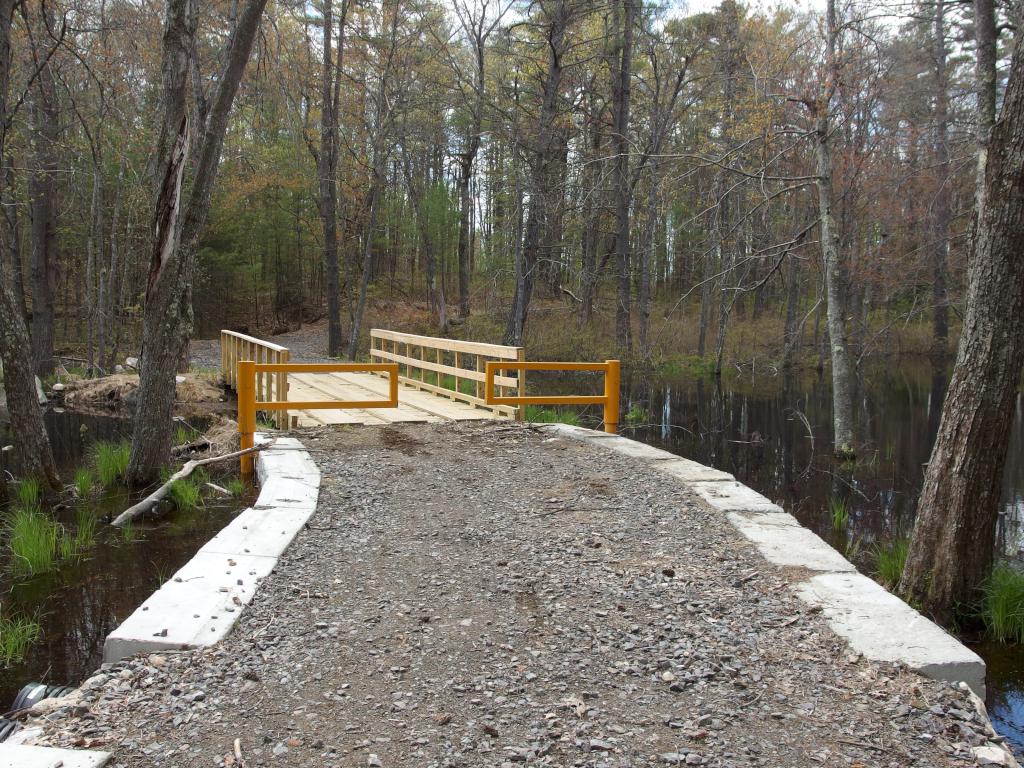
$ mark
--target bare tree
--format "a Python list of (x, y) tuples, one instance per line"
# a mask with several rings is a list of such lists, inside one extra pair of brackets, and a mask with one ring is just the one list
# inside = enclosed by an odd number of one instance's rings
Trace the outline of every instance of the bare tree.
[(991, 570), (994, 554), (994, 538), (1013, 414), (1024, 358), (1024, 225), (1024, 59), (1024, 47), (1017, 45), (1012, 57), (1009, 79), (1001, 111), (989, 135), (985, 179), (984, 203), (977, 211), (972, 235), (967, 303), (956, 362), (943, 406), (941, 422), (926, 473), (900, 590), (930, 613), (944, 619), (978, 599), (978, 590)]

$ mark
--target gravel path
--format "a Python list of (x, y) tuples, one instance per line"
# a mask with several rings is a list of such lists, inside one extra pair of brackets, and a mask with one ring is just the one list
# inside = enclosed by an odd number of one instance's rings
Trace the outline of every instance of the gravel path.
[[(326, 319), (316, 323), (303, 325), (299, 330), (289, 333), (272, 336), (258, 336), (258, 338), (289, 348), (291, 358), (293, 362), (315, 363), (332, 361), (327, 355), (327, 330)], [(219, 369), (221, 364), (219, 338), (194, 340), (190, 344), (190, 366), (199, 369)]]
[(302, 436), (324, 473), (320, 508), (266, 581), (233, 634), (216, 649), (141, 657), (105, 669), (77, 704), (78, 720), (66, 708), (50, 713), (49, 739), (56, 743), (114, 747), (118, 766), (369, 766), (421, 768), (534, 765), (615, 768), (673, 765), (740, 766), (959, 766), (973, 764), (967, 745), (981, 743), (983, 727), (962, 692), (898, 668), (861, 660), (791, 594), (784, 580), (721, 516), (640, 462), (519, 426), (476, 423), (326, 430)]

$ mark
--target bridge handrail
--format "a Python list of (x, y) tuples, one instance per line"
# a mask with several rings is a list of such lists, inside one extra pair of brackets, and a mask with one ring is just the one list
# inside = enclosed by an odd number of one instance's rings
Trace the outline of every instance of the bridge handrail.
[[(391, 363), (338, 363), (334, 364), (308, 363), (258, 363), (251, 360), (242, 360), (237, 363), (236, 377), (238, 397), (238, 428), (241, 451), (253, 447), (257, 410), (264, 410), (284, 413), (288, 408), (298, 410), (392, 408), (398, 407), (398, 365)], [(320, 401), (288, 401), (285, 395), (285, 400), (258, 400), (257, 377), (267, 374), (282, 375), (289, 373), (350, 373), (355, 372), (386, 373), (389, 377), (389, 393), (387, 399), (351, 401), (340, 400)], [(240, 457), (242, 475), (252, 474), (254, 458), (251, 453)]]
[[(566, 362), (556, 361), (521, 361), (507, 362), (501, 361), (487, 362), (485, 368), (485, 399), (488, 404), (527, 405), (582, 405), (597, 404), (602, 405), (605, 431), (613, 434), (617, 433), (619, 415), (621, 370), (619, 360), (608, 360), (603, 363)], [(592, 371), (604, 373), (604, 393), (600, 395), (549, 395), (515, 396), (500, 395), (495, 393), (496, 382), (500, 370), (516, 370), (523, 372), (529, 370), (552, 371)]]
[[(373, 361), (399, 364), (399, 380), (409, 386), (492, 411), (495, 415), (516, 418), (522, 418), (519, 407), (487, 403), (485, 398), (486, 364), (490, 361), (525, 361), (525, 348), (403, 333), (382, 329), (370, 329), (370, 356)], [(521, 370), (518, 376), (497, 376), (494, 382), (503, 396), (524, 392), (524, 376)], [(443, 386), (443, 376), (451, 376), (454, 380), (454, 389)], [(470, 382), (473, 393), (462, 392), (462, 381)]]
[[(288, 348), (252, 336), (229, 330), (221, 330), (221, 372), (226, 385), (230, 388), (237, 390), (237, 366), (240, 361), (249, 360), (261, 364), (269, 363), (286, 364), (290, 362), (290, 352)], [(266, 400), (287, 400), (288, 385), (286, 372), (282, 371), (271, 375), (265, 375), (263, 371), (257, 374), (256, 390)], [(279, 429), (288, 429), (288, 413), (284, 409), (275, 413), (275, 423)]]

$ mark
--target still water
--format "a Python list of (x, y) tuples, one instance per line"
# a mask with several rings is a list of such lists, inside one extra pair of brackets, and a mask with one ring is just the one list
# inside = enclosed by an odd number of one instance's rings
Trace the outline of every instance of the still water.
[[(903, 362), (865, 370), (858, 392), (858, 437), (863, 446), (857, 464), (840, 466), (831, 458), (831, 395), (829, 378), (808, 374), (786, 376), (773, 371), (740, 373), (720, 380), (696, 376), (660, 377), (637, 373), (624, 377), (623, 434), (734, 474), (741, 481), (774, 500), (856, 562), (865, 573), (873, 573), (875, 544), (910, 533), (923, 473), (937, 429), (948, 373), (925, 362)], [(1024, 753), (1024, 648), (986, 643), (965, 638), (988, 663), (988, 705), (997, 730), (1011, 740), (1018, 754)], [(1006, 468), (998, 547), (1007, 557), (1024, 555), (1024, 416), (1018, 395)], [(846, 529), (834, 531), (828, 507), (831, 499), (843, 499), (850, 513)]]

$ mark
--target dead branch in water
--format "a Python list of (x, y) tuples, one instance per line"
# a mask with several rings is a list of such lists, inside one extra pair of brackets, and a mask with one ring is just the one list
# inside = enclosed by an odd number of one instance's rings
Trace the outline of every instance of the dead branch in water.
[(111, 522), (113, 526), (120, 527), (144, 514), (169, 495), (171, 486), (177, 481), (185, 479), (198, 467), (247, 455), (270, 447), (276, 441), (273, 440), (253, 446), (254, 447), (218, 456), (186, 462), (180, 470), (173, 475), (153, 493), (124, 511)]

